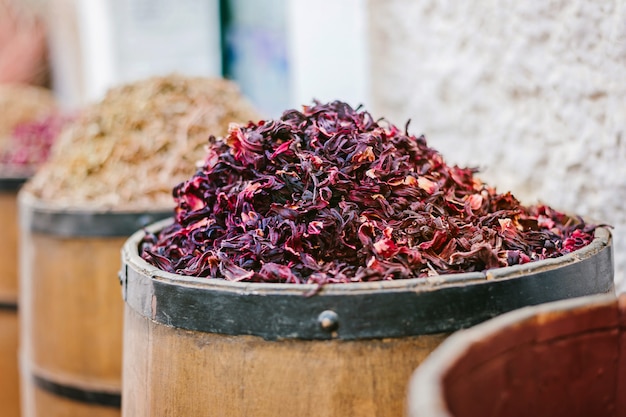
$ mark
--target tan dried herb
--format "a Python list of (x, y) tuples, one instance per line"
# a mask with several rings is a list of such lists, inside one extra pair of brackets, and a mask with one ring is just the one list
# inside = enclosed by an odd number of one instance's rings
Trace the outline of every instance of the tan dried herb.
[(57, 207), (101, 209), (146, 210), (159, 210), (173, 207), (172, 188), (193, 174), (197, 163), (204, 158), (210, 135), (225, 136), (231, 122), (245, 123), (260, 120), (259, 114), (240, 92), (236, 84), (224, 79), (172, 75), (164, 77), (153, 77), (110, 90), (102, 101), (86, 109), (78, 120), (65, 130), (54, 146), (49, 160), (26, 185), (26, 189), (45, 202)]

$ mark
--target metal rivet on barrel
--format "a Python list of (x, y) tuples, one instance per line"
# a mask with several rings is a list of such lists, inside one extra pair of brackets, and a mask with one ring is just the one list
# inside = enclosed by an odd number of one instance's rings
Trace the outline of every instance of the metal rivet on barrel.
[(319, 314), (318, 318), (318, 322), (324, 331), (333, 331), (337, 329), (339, 325), (339, 319), (338, 314), (331, 310), (326, 310)]

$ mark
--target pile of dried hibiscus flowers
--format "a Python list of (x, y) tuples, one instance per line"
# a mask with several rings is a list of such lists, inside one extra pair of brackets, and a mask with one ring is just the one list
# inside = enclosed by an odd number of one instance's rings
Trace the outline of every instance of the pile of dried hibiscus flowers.
[(474, 176), (477, 170), (447, 165), (439, 153), (428, 146), (424, 137), (415, 137), (382, 120), (374, 120), (369, 113), (337, 101), (284, 112), (280, 119), (232, 126), (225, 138), (212, 137), (204, 164), (191, 179), (178, 185), (172, 192), (177, 204), (174, 223), (155, 234), (147, 233), (141, 244), (141, 255), (145, 260), (163, 270), (187, 276), (222, 278), (231, 281), (328, 284), (414, 278), (491, 269), (557, 257), (581, 248), (593, 241), (596, 225), (586, 224), (580, 217), (570, 217), (544, 205), (525, 207), (509, 193), (500, 194)]

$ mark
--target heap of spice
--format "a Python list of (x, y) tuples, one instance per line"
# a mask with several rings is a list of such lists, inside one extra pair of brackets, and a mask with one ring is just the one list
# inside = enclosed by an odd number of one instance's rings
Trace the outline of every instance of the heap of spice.
[(403, 131), (383, 120), (374, 120), (369, 113), (337, 101), (284, 112), (280, 119), (232, 126), (226, 137), (212, 138), (204, 164), (193, 177), (175, 187), (173, 193), (177, 205), (174, 223), (155, 234), (147, 233), (141, 244), (141, 257), (162, 270), (183, 275), (252, 282), (328, 284), (414, 278), (443, 274), (479, 271), (557, 257), (584, 247), (593, 240), (596, 226), (587, 224), (579, 217), (570, 217), (544, 205), (525, 207), (509, 193), (500, 194), (477, 178), (475, 169), (447, 165), (439, 153), (428, 146), (424, 136), (417, 137)]
[(65, 129), (53, 147), (50, 157), (24, 188), (49, 205), (60, 208), (115, 209), (135, 211), (172, 209), (173, 205), (171, 194), (174, 186), (194, 174), (197, 164), (206, 154), (207, 137), (211, 134), (225, 135), (231, 122), (245, 123), (260, 119), (260, 116), (234, 83), (220, 78), (190, 77), (179, 75), (152, 77), (111, 89), (101, 101), (84, 109), (76, 120)]
[(0, 84), (0, 171), (6, 171), (12, 168), (9, 164), (11, 158), (9, 154), (16, 152), (16, 148), (21, 144), (16, 142), (19, 138), (19, 133), (16, 139), (16, 130), (20, 129), (20, 126), (31, 123), (35, 123), (49, 116), (57, 111), (57, 103), (53, 94), (50, 90), (40, 87), (21, 84)]

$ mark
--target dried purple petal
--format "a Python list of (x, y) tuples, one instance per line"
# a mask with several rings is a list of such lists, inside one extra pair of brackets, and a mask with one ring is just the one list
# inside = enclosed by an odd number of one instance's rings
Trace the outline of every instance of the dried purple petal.
[(369, 114), (338, 101), (285, 112), (280, 119), (232, 126), (226, 138), (212, 138), (204, 164), (193, 177), (173, 189), (176, 206), (175, 223), (154, 235), (147, 234), (142, 245), (142, 257), (162, 269), (179, 274), (241, 281), (326, 284), (414, 278), (435, 275), (485, 270), (560, 256), (583, 247), (592, 241), (596, 225), (588, 225), (580, 218), (569, 217), (544, 205), (525, 207), (510, 193), (500, 194), (474, 176), (477, 170), (446, 165), (440, 154), (428, 146), (424, 137), (415, 137), (382, 120), (376, 122)]

